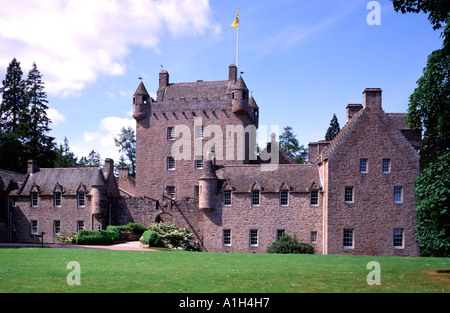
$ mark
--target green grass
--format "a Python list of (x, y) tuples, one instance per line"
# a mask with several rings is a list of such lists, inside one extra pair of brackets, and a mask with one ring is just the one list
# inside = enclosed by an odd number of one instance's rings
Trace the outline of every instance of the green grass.
[[(171, 292), (213, 293), (268, 292), (279, 293), (314, 292), (450, 292), (450, 258), (408, 258), (368, 256), (287, 255), (264, 254), (202, 253), (175, 251), (123, 251), (76, 249), (38, 248), (0, 248), (0, 292)], [(70, 271), (66, 267), (69, 261), (78, 261), (81, 268), (81, 286), (69, 286), (65, 280)], [(369, 286), (365, 280), (371, 270), (366, 268), (369, 261), (378, 261), (381, 267), (381, 285)]]

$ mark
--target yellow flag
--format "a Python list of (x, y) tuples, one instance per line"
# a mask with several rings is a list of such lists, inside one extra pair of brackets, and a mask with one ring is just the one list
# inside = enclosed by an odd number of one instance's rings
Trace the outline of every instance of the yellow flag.
[(233, 24), (230, 25), (230, 26), (235, 28), (238, 27), (239, 23), (239, 10), (237, 13), (236, 19)]

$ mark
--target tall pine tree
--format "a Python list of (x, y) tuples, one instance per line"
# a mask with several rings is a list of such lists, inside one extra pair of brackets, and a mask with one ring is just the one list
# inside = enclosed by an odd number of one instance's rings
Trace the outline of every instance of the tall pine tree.
[(42, 167), (47, 167), (52, 166), (56, 158), (56, 154), (54, 151), (54, 138), (46, 135), (50, 130), (49, 126), (50, 120), (47, 115), (48, 105), (47, 95), (44, 90), (44, 83), (42, 80), (42, 76), (35, 63), (34, 63), (29, 73), (25, 83), (26, 87), (29, 110), (28, 123), (28, 131), (27, 136), (25, 139), (25, 150), (29, 158), (37, 160)]
[(7, 68), (6, 76), (2, 83), (3, 85), (0, 90), (2, 93), (2, 100), (0, 108), (0, 127), (3, 132), (13, 133), (22, 141), (26, 137), (28, 117), (28, 105), (26, 91), (26, 85), (22, 78), (23, 74), (19, 62), (14, 58)]
[(325, 140), (330, 141), (334, 139), (340, 131), (340, 126), (338, 122), (337, 118), (335, 114), (333, 114), (332, 121), (331, 119), (330, 125), (325, 135)]

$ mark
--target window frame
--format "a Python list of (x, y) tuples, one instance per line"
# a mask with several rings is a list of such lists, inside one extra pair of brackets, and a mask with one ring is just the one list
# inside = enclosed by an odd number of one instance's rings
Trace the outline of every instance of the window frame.
[(77, 195), (77, 207), (80, 208), (84, 208), (86, 204), (85, 193), (83, 192), (78, 192)]
[(84, 220), (77, 220), (77, 232), (81, 231), (79, 230), (84, 230), (85, 228)]
[(284, 229), (277, 229), (276, 232), (276, 241), (279, 241), (282, 237), (282, 236), (286, 234), (286, 230)]
[(316, 231), (311, 231), (310, 236), (310, 242), (313, 244), (317, 244), (318, 240), (317, 237), (318, 239), (318, 232)]
[[(166, 160), (167, 164), (166, 167), (168, 171), (174, 171), (176, 168), (175, 164), (175, 160), (172, 156), (168, 156)], [(173, 163), (173, 167), (171, 166)]]
[(36, 220), (30, 220), (31, 231), (31, 235), (37, 235), (38, 233), (38, 221)]
[(232, 245), (231, 236), (231, 229), (223, 229), (222, 236), (223, 234), (223, 241), (222, 239), (223, 246), (230, 246)]
[(194, 128), (194, 139), (203, 139), (204, 137), (203, 132), (204, 134), (204, 129), (203, 125), (195, 125)]
[[(53, 197), (53, 203), (54, 207), (57, 207), (58, 208), (62, 206), (62, 193), (60, 192), (54, 192)], [(58, 203), (59, 200), (59, 205)]]
[(197, 169), (203, 169), (203, 156), (201, 155), (199, 156), (195, 156), (194, 159), (194, 168)]
[[(404, 228), (394, 228), (393, 231), (393, 248), (396, 249), (404, 249)], [(398, 244), (400, 239), (401, 243), (401, 245)]]
[(360, 161), (360, 170), (359, 170), (361, 174), (367, 174), (368, 172), (368, 159), (366, 158), (361, 158)]
[[(344, 195), (344, 199), (345, 203), (354, 203), (354, 186), (345, 186)], [(351, 200), (348, 200), (349, 193), (351, 190)]]
[(232, 194), (231, 190), (223, 190), (223, 206), (227, 207), (231, 207), (232, 205)]
[[(279, 197), (280, 195), (280, 206), (287, 207), (285, 206), (289, 206), (289, 190), (285, 189), (287, 190), (280, 190)], [(284, 200), (286, 201), (283, 201)]]
[[(343, 231), (343, 248), (346, 249), (354, 249), (354, 229), (352, 228), (344, 228)], [(351, 245), (348, 245), (348, 244), (351, 239)], [(346, 244), (347, 242), (347, 246)]]
[(39, 207), (39, 196), (38, 192), (31, 192), (30, 198), (31, 206), (32, 207), (34, 208)]
[(172, 127), (167, 127), (167, 140), (171, 140), (169, 141), (175, 140), (176, 136), (175, 138), (175, 127), (171, 126)]
[[(387, 174), (391, 173), (391, 159), (387, 158), (383, 158), (382, 161), (382, 173)], [(387, 168), (386, 170), (386, 166), (387, 164)]]
[[(60, 235), (61, 233), (61, 221), (59, 220), (53, 220), (53, 234), (56, 235)], [(60, 231), (57, 231), (58, 230)]]
[[(318, 206), (319, 204), (319, 190), (310, 190), (310, 205), (313, 206)], [(317, 200), (316, 201), (316, 203), (313, 203), (313, 199)], [(313, 198), (313, 194), (314, 192), (315, 196)]]
[(250, 247), (257, 247), (259, 243), (258, 233), (258, 229), (250, 229), (249, 232), (249, 243)]
[[(261, 201), (260, 200), (260, 191), (259, 189), (257, 190), (252, 190), (251, 193), (251, 203), (252, 207), (256, 207), (260, 206)], [(257, 192), (258, 197), (254, 196), (256, 195)], [(256, 204), (256, 200), (257, 198), (257, 202)]]
[(401, 186), (394, 186), (393, 197), (393, 202), (397, 204), (399, 204), (403, 203), (403, 187)]

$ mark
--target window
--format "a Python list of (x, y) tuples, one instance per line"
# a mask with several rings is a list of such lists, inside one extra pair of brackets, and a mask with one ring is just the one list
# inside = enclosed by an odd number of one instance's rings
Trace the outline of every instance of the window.
[(281, 237), (285, 234), (285, 230), (283, 229), (277, 229), (277, 234), (275, 235), (277, 235), (276, 239), (277, 241), (281, 239)]
[(345, 189), (345, 202), (348, 203), (352, 203), (354, 202), (353, 195), (353, 186), (346, 186)]
[(223, 202), (224, 206), (231, 206), (231, 190), (227, 190), (223, 191)]
[(352, 249), (353, 247), (353, 229), (344, 229), (343, 234), (343, 244), (344, 248)]
[(167, 130), (167, 139), (170, 140), (175, 140), (175, 128), (173, 127), (168, 127)]
[(283, 206), (288, 206), (289, 192), (286, 190), (281, 190), (280, 193), (280, 205)]
[(310, 205), (318, 205), (318, 190), (311, 190), (310, 193)]
[(84, 207), (85, 205), (85, 194), (80, 192), (80, 193), (77, 194), (77, 201), (78, 207)]
[(398, 186), (395, 186), (394, 189), (394, 203), (401, 203), (403, 202), (402, 195), (402, 187)]
[(38, 227), (37, 220), (31, 220), (31, 235), (32, 233), (34, 235), (38, 233)]
[(367, 159), (360, 159), (360, 173), (365, 173), (369, 172), (367, 170)]
[(194, 197), (199, 197), (199, 185), (195, 185), (194, 188)]
[(173, 199), (175, 198), (175, 186), (167, 186), (166, 189), (168, 195)]
[(170, 170), (175, 170), (175, 159), (172, 157), (167, 157), (167, 169)]
[(34, 207), (38, 207), (38, 193), (36, 192), (32, 192), (31, 195), (31, 206)]
[(224, 229), (223, 232), (223, 245), (226, 246), (231, 246), (231, 230), (229, 229)]
[(391, 168), (390, 167), (390, 159), (383, 159), (382, 164), (382, 172), (385, 173), (390, 173)]
[(395, 249), (403, 249), (404, 247), (404, 229), (402, 228), (394, 228), (393, 235), (393, 244)]
[(194, 136), (195, 134), (195, 139), (203, 139), (203, 126), (201, 125), (197, 125), (199, 126), (195, 126), (195, 131)]
[(61, 192), (55, 192), (54, 195), (54, 207), (61, 207)]
[(203, 169), (203, 156), (195, 156), (195, 169)]
[(311, 234), (311, 243), (317, 243), (317, 231), (312, 231)]
[(258, 231), (257, 229), (254, 229), (250, 230), (250, 246), (258, 246)]
[(61, 231), (60, 225), (60, 221), (59, 220), (55, 220), (54, 222), (53, 220), (53, 231), (54, 235), (60, 235)]
[(77, 222), (77, 232), (84, 229), (84, 221), (80, 220), (78, 221)]
[(252, 190), (251, 197), (252, 202), (252, 206), (259, 206), (260, 204), (260, 191), (258, 190)]

